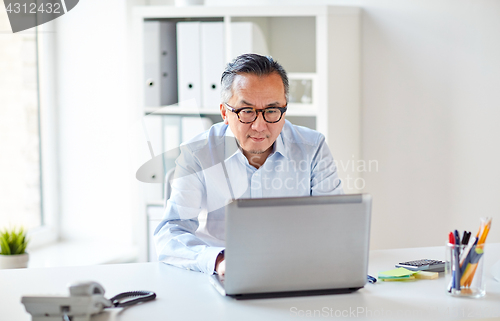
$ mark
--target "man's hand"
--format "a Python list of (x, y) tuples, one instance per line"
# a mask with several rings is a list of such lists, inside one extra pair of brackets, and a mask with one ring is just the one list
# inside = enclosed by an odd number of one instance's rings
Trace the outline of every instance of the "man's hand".
[(220, 253), (216, 259), (215, 270), (219, 275), (223, 276), (225, 273), (225, 265), (224, 254), (222, 253)]

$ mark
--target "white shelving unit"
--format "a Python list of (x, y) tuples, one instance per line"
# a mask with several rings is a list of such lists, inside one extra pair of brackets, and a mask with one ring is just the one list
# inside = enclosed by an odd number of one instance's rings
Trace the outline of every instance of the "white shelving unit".
[(154, 108), (144, 106), (143, 78), (143, 33), (144, 21), (149, 20), (176, 21), (223, 21), (224, 25), (226, 57), (232, 57), (231, 46), (231, 22), (247, 21), (257, 24), (264, 35), (270, 55), (281, 63), (287, 72), (295, 74), (300, 73), (314, 75), (313, 104), (290, 104), (286, 116), (292, 123), (311, 127), (324, 134), (334, 157), (344, 170), (339, 172), (341, 179), (358, 178), (359, 174), (352, 171), (353, 167), (345, 165), (361, 159), (360, 80), (360, 27), (361, 9), (354, 7), (332, 6), (200, 6), (184, 7), (162, 6), (143, 6), (134, 8), (133, 13), (135, 79), (133, 79), (135, 99), (142, 115), (152, 113), (164, 115), (206, 115), (215, 120), (220, 111), (213, 109), (200, 111), (188, 108), (159, 106)]
[[(314, 128), (324, 134), (335, 158), (344, 162), (360, 159), (360, 25), (361, 9), (356, 7), (330, 6), (239, 6), (235, 7), (211, 6), (176, 7), (170, 6), (144, 6), (134, 8), (133, 18), (136, 48), (136, 66), (138, 70), (136, 82), (138, 91), (137, 102), (144, 102), (142, 89), (143, 79), (141, 71), (142, 63), (143, 25), (145, 20), (200, 21), (223, 21), (225, 25), (226, 41), (226, 56), (231, 58), (231, 21), (250, 21), (258, 24), (266, 38), (270, 54), (281, 63), (289, 73), (316, 73), (316, 95), (314, 104), (305, 108), (298, 105), (291, 104), (287, 114), (292, 122), (301, 123), (302, 117), (314, 117)], [(170, 108), (161, 113), (180, 115), (191, 115), (198, 111)], [(219, 111), (209, 110), (202, 110), (202, 114), (217, 115)], [(144, 107), (143, 112), (152, 112), (154, 109)], [(355, 178), (355, 173), (342, 173)]]

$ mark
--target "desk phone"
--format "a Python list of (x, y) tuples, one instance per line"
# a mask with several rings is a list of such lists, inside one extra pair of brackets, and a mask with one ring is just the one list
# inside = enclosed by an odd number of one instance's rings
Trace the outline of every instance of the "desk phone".
[(107, 308), (125, 307), (139, 303), (154, 300), (156, 296), (155, 292), (145, 291), (139, 291), (125, 292), (108, 299), (103, 296), (105, 292), (103, 288), (99, 283), (90, 281), (72, 284), (69, 289), (70, 296), (23, 296), (21, 302), (25, 305), (26, 311), (32, 315), (32, 321), (51, 321), (55, 320), (74, 321), (90, 321), (91, 316), (99, 313)]

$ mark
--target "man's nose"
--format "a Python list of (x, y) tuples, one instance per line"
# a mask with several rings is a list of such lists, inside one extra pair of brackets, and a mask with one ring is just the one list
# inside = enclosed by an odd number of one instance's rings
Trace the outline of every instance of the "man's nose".
[(266, 130), (267, 124), (263, 117), (263, 113), (258, 113), (257, 118), (252, 124), (252, 129), (259, 132)]

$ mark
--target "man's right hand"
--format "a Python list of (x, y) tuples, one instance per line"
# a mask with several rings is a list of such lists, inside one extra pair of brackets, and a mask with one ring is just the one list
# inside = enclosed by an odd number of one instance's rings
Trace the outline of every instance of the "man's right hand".
[(224, 254), (222, 253), (220, 253), (216, 259), (215, 270), (217, 273), (218, 274), (222, 276), (225, 274), (225, 265)]

